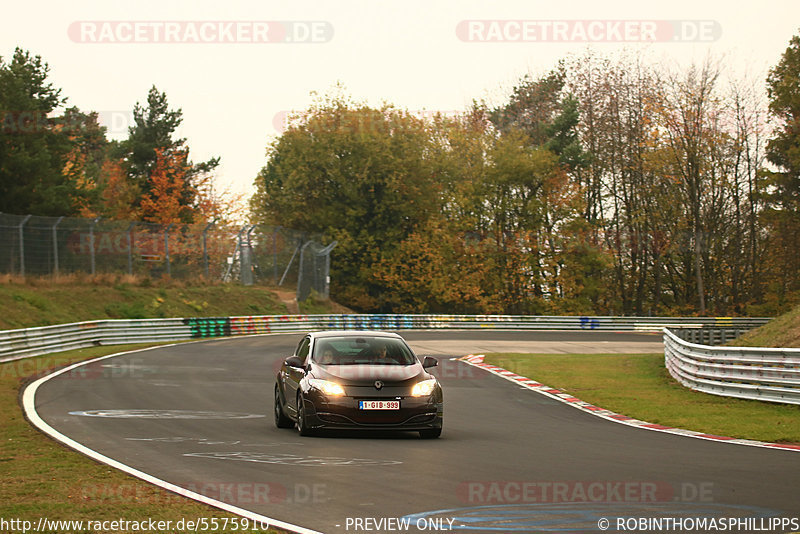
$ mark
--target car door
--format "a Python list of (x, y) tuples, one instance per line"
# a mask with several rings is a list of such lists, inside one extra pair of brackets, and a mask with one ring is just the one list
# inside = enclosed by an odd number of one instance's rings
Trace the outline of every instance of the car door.
[[(301, 381), (305, 375), (305, 369), (286, 365), (286, 373), (284, 383), (284, 388), (286, 404), (291, 410), (295, 414), (297, 409), (296, 402), (297, 392)], [(308, 356), (310, 344), (310, 337), (306, 336), (299, 343), (294, 355), (305, 364)]]

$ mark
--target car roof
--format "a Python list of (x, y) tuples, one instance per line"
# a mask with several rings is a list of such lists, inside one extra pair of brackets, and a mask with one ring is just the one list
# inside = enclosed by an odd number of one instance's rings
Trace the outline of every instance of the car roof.
[(365, 337), (369, 336), (374, 337), (388, 337), (390, 338), (403, 339), (399, 334), (389, 332), (372, 330), (331, 330), (329, 331), (312, 332), (308, 334), (312, 339), (328, 337)]

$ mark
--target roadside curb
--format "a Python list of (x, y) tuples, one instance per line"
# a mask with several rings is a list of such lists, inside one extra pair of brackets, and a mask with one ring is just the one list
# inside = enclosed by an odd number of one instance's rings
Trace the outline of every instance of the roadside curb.
[(500, 367), (484, 363), (485, 355), (477, 354), (454, 359), (475, 367), (480, 368), (518, 385), (566, 404), (590, 414), (611, 421), (638, 428), (694, 438), (726, 443), (790, 451), (795, 452), (800, 452), (800, 445), (765, 442), (714, 435), (701, 432), (675, 428), (643, 421), (596, 406), (577, 398), (570, 394), (558, 389), (547, 386), (536, 381)]

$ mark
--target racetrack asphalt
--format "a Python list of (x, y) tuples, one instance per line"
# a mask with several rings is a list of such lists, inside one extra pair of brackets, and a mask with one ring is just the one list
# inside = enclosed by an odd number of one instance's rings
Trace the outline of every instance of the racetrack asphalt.
[(164, 347), (98, 361), (46, 381), (36, 392), (35, 407), (42, 419), (61, 433), (106, 456), (171, 483), (260, 514), (321, 532), (385, 532), (465, 530), (475, 532), (598, 532), (598, 521), (609, 520), (611, 532), (636, 525), (629, 518), (752, 518), (734, 532), (758, 531), (771, 518), (800, 517), (800, 457), (797, 453), (706, 441), (628, 427), (598, 418), (448, 357), (488, 351), (529, 352), (567, 351), (570, 343), (578, 347), (603, 347), (594, 352), (661, 351), (660, 337), (646, 334), (598, 332), (400, 331), (419, 354), (440, 354), (439, 374), (445, 394), (444, 432), (439, 440), (421, 440), (416, 433), (374, 434), (344, 433), (307, 438), (274, 426), (271, 413), (275, 373), (302, 336), (289, 334), (222, 339)]

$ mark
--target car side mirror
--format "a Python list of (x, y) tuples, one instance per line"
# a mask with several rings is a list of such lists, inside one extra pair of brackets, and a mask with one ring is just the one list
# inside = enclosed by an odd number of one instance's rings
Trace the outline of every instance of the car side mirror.
[(438, 366), (439, 363), (438, 360), (432, 357), (428, 356), (426, 356), (423, 361), (423, 368), (429, 368)]
[(304, 367), (302, 360), (296, 356), (292, 356), (285, 359), (285, 364), (288, 366), (295, 368), (303, 369)]

